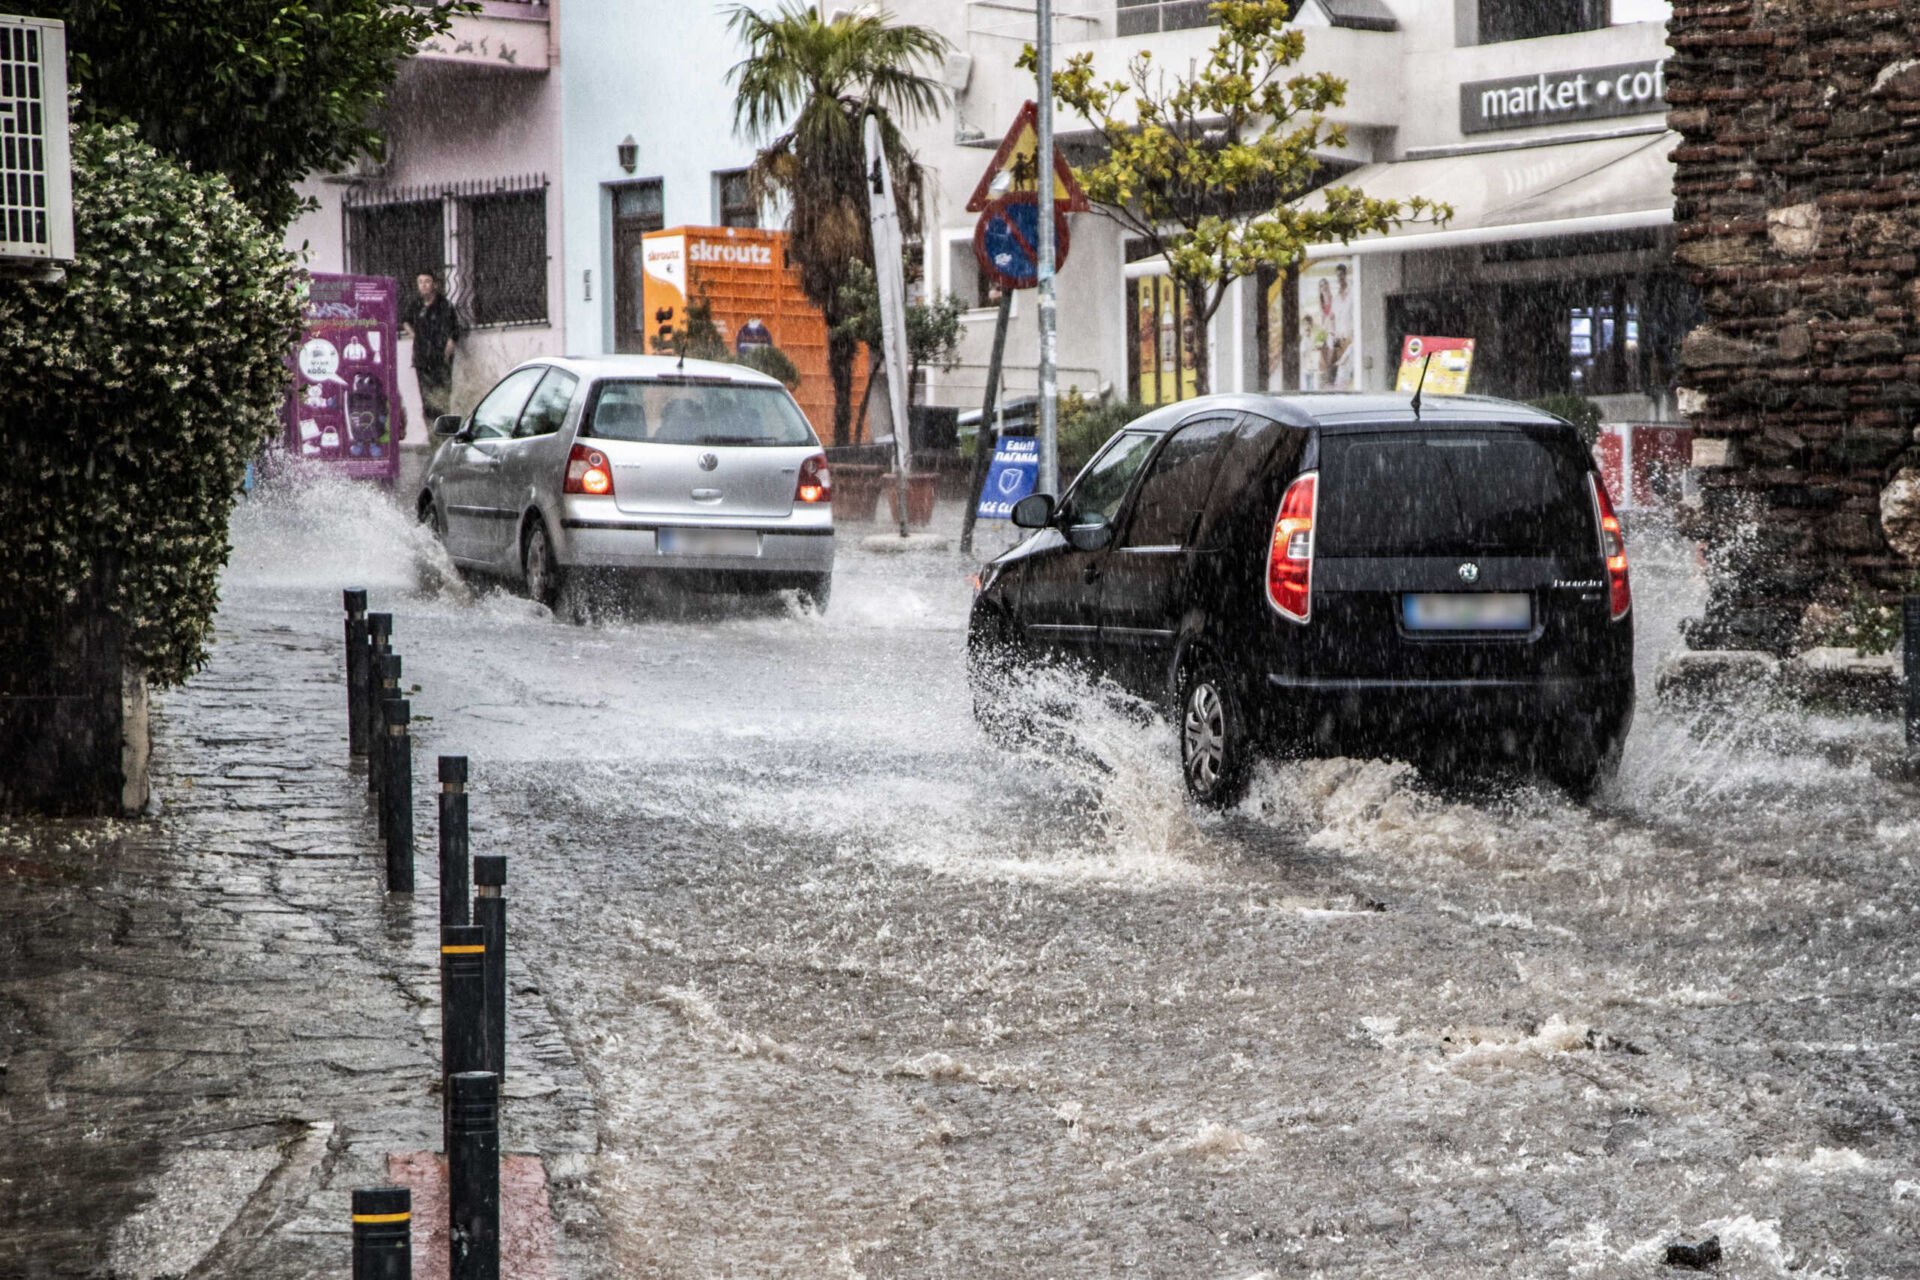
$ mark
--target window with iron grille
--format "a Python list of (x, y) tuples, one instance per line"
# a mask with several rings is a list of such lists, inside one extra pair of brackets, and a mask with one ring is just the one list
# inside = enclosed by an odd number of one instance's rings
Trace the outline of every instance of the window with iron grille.
[(464, 267), (465, 307), (474, 325), (540, 323), (547, 319), (546, 193), (544, 189), (471, 196), (459, 201), (456, 260)]
[(759, 224), (759, 203), (751, 197), (747, 170), (715, 172), (714, 177), (716, 182), (719, 223), (724, 227), (758, 228)]
[(391, 277), (398, 284), (402, 297), (411, 296), (412, 283), (418, 274), (431, 272), (445, 285), (449, 261), (445, 233), (444, 204), (438, 199), (398, 201), (358, 208), (348, 207), (345, 212), (349, 272), (356, 274)]
[(343, 209), (347, 269), (354, 273), (393, 277), (407, 293), (418, 273), (430, 271), (440, 276), (445, 294), (470, 325), (540, 324), (548, 321), (546, 179), (541, 177), (459, 184), (423, 189), (356, 189), (348, 192)]

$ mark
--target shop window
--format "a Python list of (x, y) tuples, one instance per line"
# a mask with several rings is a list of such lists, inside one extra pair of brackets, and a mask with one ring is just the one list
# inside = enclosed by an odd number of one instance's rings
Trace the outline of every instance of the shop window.
[(721, 171), (714, 174), (719, 225), (724, 227), (757, 228), (760, 223), (758, 202), (751, 195), (747, 170)]
[(407, 288), (422, 270), (440, 273), (449, 300), (472, 325), (539, 324), (548, 321), (547, 179), (535, 177), (406, 190), (371, 189), (349, 192), (342, 208), (346, 266), (351, 273), (390, 276)]
[(1575, 33), (1605, 28), (1609, 23), (1608, 0), (1478, 0), (1478, 42), (1487, 44)]
[(1117, 0), (1115, 18), (1117, 36), (1127, 36), (1210, 26), (1216, 22), (1211, 13), (1212, 0)]
[(1138, 402), (1152, 405), (1170, 403), (1198, 395), (1195, 334), (1192, 318), (1184, 298), (1168, 276), (1147, 276), (1127, 281), (1127, 328), (1129, 343), (1129, 383)]

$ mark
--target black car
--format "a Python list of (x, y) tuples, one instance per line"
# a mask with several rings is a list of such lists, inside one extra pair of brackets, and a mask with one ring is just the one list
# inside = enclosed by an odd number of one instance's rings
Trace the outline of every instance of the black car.
[(1480, 396), (1411, 400), (1377, 393), (1209, 396), (1152, 411), (1112, 437), (1059, 501), (1036, 494), (1014, 507), (1014, 524), (1037, 531), (985, 568), (971, 618), (968, 659), (977, 715), (991, 731), (1019, 730), (1022, 715), (1006, 674), (1036, 660), (1073, 661), (1175, 711), (1187, 788), (1197, 800), (1220, 805), (1237, 798), (1260, 751), (1375, 753), (1429, 762), (1517, 761), (1584, 797), (1611, 772), (1629, 728), (1633, 704), (1631, 596), (1622, 530), (1590, 455), (1572, 424), (1526, 406)]

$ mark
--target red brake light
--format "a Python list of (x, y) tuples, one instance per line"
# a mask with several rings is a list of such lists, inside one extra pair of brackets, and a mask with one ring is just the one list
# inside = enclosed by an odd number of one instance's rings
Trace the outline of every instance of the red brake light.
[(563, 492), (571, 494), (584, 494), (598, 496), (613, 495), (614, 487), (610, 463), (603, 452), (582, 444), (575, 444), (570, 452)]
[(1317, 474), (1309, 473), (1298, 478), (1287, 489), (1275, 521), (1267, 575), (1268, 602), (1283, 616), (1294, 622), (1306, 623), (1311, 615), (1311, 585), (1314, 542), (1314, 520), (1317, 504)]
[(801, 463), (794, 501), (806, 504), (830, 503), (831, 499), (831, 476), (828, 461), (824, 454), (816, 454)]
[(1610, 615), (1616, 621), (1625, 616), (1631, 607), (1631, 595), (1627, 557), (1622, 526), (1616, 514), (1604, 483), (1598, 476), (1590, 476), (1599, 526), (1601, 548), (1608, 578)]

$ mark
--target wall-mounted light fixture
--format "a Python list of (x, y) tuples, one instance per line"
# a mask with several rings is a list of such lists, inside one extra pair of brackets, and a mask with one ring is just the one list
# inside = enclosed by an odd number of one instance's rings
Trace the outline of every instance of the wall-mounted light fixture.
[(637, 158), (638, 146), (636, 141), (630, 133), (617, 146), (618, 162), (622, 170), (628, 174), (634, 173), (637, 167)]

